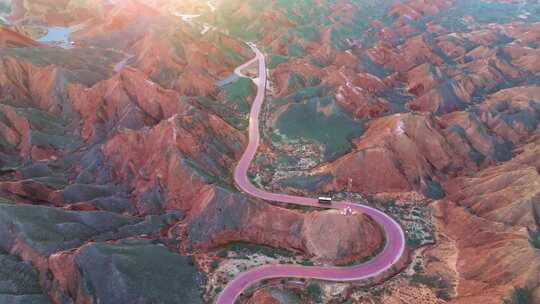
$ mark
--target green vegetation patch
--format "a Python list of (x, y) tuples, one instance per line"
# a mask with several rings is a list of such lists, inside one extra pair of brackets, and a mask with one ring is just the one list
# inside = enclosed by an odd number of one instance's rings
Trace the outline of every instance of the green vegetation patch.
[(508, 299), (506, 299), (502, 302), (505, 304), (533, 304), (532, 291), (526, 288), (521, 288), (517, 287), (512, 290), (512, 291)]
[[(9, 98), (5, 100), (5, 102), (14, 106), (17, 114), (28, 119), (32, 127), (30, 131), (30, 144), (42, 147), (50, 147), (58, 149), (65, 149), (69, 150), (79, 147), (82, 143), (82, 139), (80, 137), (66, 134), (67, 126), (68, 122), (60, 117), (52, 115), (44, 111), (32, 108), (22, 108), (16, 107), (16, 102), (10, 102), (13, 100)], [(0, 111), (0, 121), (14, 129), (9, 119)], [(0, 138), (0, 145), (8, 149), (12, 149), (6, 141), (2, 138)]]
[(306, 290), (308, 296), (313, 303), (322, 303), (322, 291), (320, 285), (317, 283), (313, 282), (309, 284)]
[(197, 270), (191, 258), (178, 255), (168, 250), (165, 246), (147, 241), (122, 241), (114, 244), (98, 243), (83, 246), (75, 259), (77, 265), (83, 275), (84, 287), (100, 303), (106, 304), (125, 303), (161, 303), (165, 304), (184, 303), (202, 303), (200, 288), (204, 278)]
[(65, 188), (63, 195), (65, 201), (73, 203), (77, 202), (88, 201), (98, 198), (111, 196), (117, 193), (118, 188), (113, 185), (102, 185), (82, 184), (74, 183)]
[(249, 113), (250, 107), (250, 102), (251, 98), (255, 95), (255, 89), (252, 80), (248, 78), (242, 77), (235, 81), (223, 87), (223, 89), (226, 93), (226, 100), (231, 107), (243, 114)]
[(299, 189), (304, 189), (310, 192), (315, 192), (320, 189), (321, 186), (330, 181), (334, 179), (329, 173), (324, 175), (305, 175), (289, 177), (284, 179), (279, 182), (285, 187), (291, 187)]
[(212, 112), (219, 116), (231, 125), (240, 130), (245, 130), (248, 126), (248, 120), (247, 115), (242, 115), (238, 112), (229, 107), (224, 103), (212, 98), (204, 96), (200, 96), (192, 99), (197, 103), (208, 109)]
[(433, 289), (435, 289), (436, 295), (439, 298), (446, 301), (450, 299), (449, 289), (452, 289), (452, 284), (444, 278), (440, 276), (432, 275), (427, 275), (419, 273), (415, 273), (415, 274), (411, 276), (411, 283), (414, 285), (423, 285)]
[[(21, 165), (22, 161), (22, 159), (17, 155), (9, 154), (2, 152), (0, 152), (0, 171), (9, 171), (16, 170)], [(7, 147), (5, 142), (2, 140), (0, 140), (0, 145), (2, 148), (6, 148), (10, 149), (10, 147)]]
[[(305, 139), (314, 140), (324, 146), (326, 159), (332, 159), (344, 153), (351, 148), (351, 144), (350, 139), (361, 135), (364, 129), (362, 123), (354, 120), (339, 107), (335, 103), (332, 97), (315, 97), (302, 102), (293, 104), (282, 114), (275, 121), (274, 126), (276, 130), (290, 140), (301, 140)], [(297, 93), (294, 99), (300, 99), (304, 96), (309, 96), (312, 94), (304, 91), (304, 93)]]
[(227, 245), (226, 249), (244, 255), (251, 255), (258, 254), (268, 256), (266, 257), (276, 258), (280, 256), (285, 257), (292, 257), (296, 255), (294, 252), (285, 249), (275, 248), (267, 246), (249, 243), (243, 242), (234, 242)]
[(270, 69), (274, 69), (280, 64), (288, 61), (289, 59), (289, 58), (285, 56), (275, 54), (270, 57), (270, 61), (269, 65), (268, 65)]
[(290, 33), (294, 35), (298, 36), (308, 41), (316, 41), (319, 37), (318, 28), (311, 26), (307, 25), (309, 26), (299, 26), (290, 30)]
[(4, 2), (0, 2), (0, 14), (10, 14), (12, 10), (10, 1), (6, 3)]
[(20, 239), (36, 252), (47, 256), (58, 251), (79, 247), (86, 240), (106, 232), (117, 231), (120, 227), (134, 224), (141, 221), (135, 218), (121, 216), (106, 212), (70, 212), (59, 209), (32, 205), (22, 205), (0, 204), (0, 250), (9, 251), (14, 244), (15, 238)]
[(431, 209), (428, 207), (419, 205), (401, 206), (397, 206), (394, 201), (381, 202), (382, 209), (388, 214), (396, 218), (405, 230), (407, 246), (413, 249), (418, 248), (427, 244), (432, 244), (435, 240), (434, 224), (431, 221)]
[(364, 1), (356, 3), (357, 8), (353, 13), (353, 17), (351, 21), (346, 20), (342, 20), (333, 26), (331, 34), (331, 42), (333, 47), (337, 49), (344, 50), (349, 48), (348, 39), (352, 39), (360, 41), (365, 47), (368, 47), (375, 41), (373, 33), (367, 31), (372, 27), (372, 22), (376, 20), (383, 21), (387, 26), (390, 25), (386, 21), (385, 15), (388, 10), (396, 1), (390, 0), (380, 0), (378, 1)]
[(287, 101), (290, 102), (300, 102), (304, 100), (313, 98), (318, 97), (322, 97), (329, 94), (332, 91), (333, 87), (326, 85), (319, 85), (317, 86), (307, 87), (302, 89), (287, 97)]
[(109, 65), (114, 64), (124, 59), (124, 55), (120, 53), (112, 51), (99, 49), (94, 49), (90, 48), (84, 49), (79, 48), (67, 49), (44, 47), (33, 47), (31, 48), (5, 48), (0, 50), (0, 56), (13, 56), (18, 58), (30, 60), (33, 64), (40, 65), (46, 65), (51, 64), (63, 67), (72, 70), (82, 69), (89, 70), (95, 69), (98, 71), (106, 70)]
[[(256, 40), (261, 30), (262, 24), (259, 22), (250, 23), (250, 19), (244, 17), (243, 15), (237, 12), (244, 6), (248, 6), (255, 14), (259, 14), (267, 10), (270, 4), (268, 1), (260, 0), (246, 2), (244, 1), (224, 1), (219, 4), (219, 7), (215, 13), (213, 20), (208, 20), (213, 24), (215, 24), (218, 28), (227, 29), (231, 35), (238, 37), (246, 41), (251, 41)], [(251, 19), (258, 20), (259, 15), (255, 15)], [(234, 15), (234, 19), (230, 17)]]
[(428, 177), (428, 178), (425, 179), (425, 183), (426, 185), (424, 190), (423, 188), (423, 192), (426, 197), (433, 199), (441, 199), (445, 197), (445, 192), (442, 186), (439, 182), (435, 181)]
[(17, 108), (16, 110), (17, 114), (24, 116), (34, 125), (41, 130), (48, 133), (59, 135), (63, 134), (68, 121), (66, 121), (60, 117), (52, 115), (44, 111), (38, 109), (32, 108)]
[[(0, 294), (15, 294), (19, 295), (28, 294), (41, 294), (42, 292), (38, 282), (38, 271), (30, 265), (13, 256), (0, 253)], [(7, 303), (6, 301), (1, 303)]]
[(287, 85), (287, 90), (292, 91), (296, 91), (301, 90), (306, 86), (306, 82), (304, 78), (300, 75), (296, 73), (292, 72), (289, 75)]
[(290, 43), (287, 48), (287, 52), (290, 57), (302, 57), (306, 55), (306, 51), (304, 49), (300, 44), (296, 43)]
[(82, 139), (76, 136), (64, 135), (58, 135), (48, 134), (40, 131), (34, 130), (30, 130), (30, 144), (46, 148), (50, 147), (58, 149), (73, 150), (81, 146), (83, 143)]
[(433, 276), (416, 273), (411, 277), (411, 282), (415, 285), (424, 285), (433, 288), (447, 288), (451, 287), (450, 284), (441, 277), (437, 276)]
[(529, 229), (529, 241), (531, 245), (538, 249), (540, 249), (540, 229), (535, 230)]
[(33, 64), (41, 66), (52, 65), (61, 68), (57, 81), (77, 82), (82, 83), (87, 86), (91, 86), (98, 82), (109, 78), (112, 74), (112, 67), (117, 63), (124, 59), (124, 55), (120, 53), (113, 51), (94, 48), (77, 48), (67, 49), (47, 47), (33, 47), (29, 48), (0, 48), (0, 58), (9, 57), (13, 57), (29, 61)]
[(271, 294), (273, 298), (284, 301), (283, 302), (283, 303), (294, 304), (298, 304), (302, 303), (301, 300), (300, 296), (295, 292), (295, 290), (290, 289), (274, 288), (270, 288), (270, 294)]
[(217, 115), (236, 128), (240, 130), (246, 129), (248, 125), (248, 116), (250, 109), (251, 100), (255, 94), (255, 88), (251, 79), (243, 77), (240, 77), (232, 82), (224, 85), (222, 88), (224, 97), (223, 100), (217, 100), (211, 97), (205, 96), (201, 96), (191, 99), (193, 101), (201, 105)]
[(366, 55), (363, 55), (361, 59), (361, 65), (367, 72), (376, 76), (380, 78), (384, 78), (392, 74), (393, 72), (392, 70), (388, 69), (383, 66), (378, 64), (373, 61), (372, 61), (370, 57)]
[(211, 32), (202, 38), (206, 40), (216, 47), (219, 51), (219, 53), (223, 54), (230, 60), (236, 64), (239, 64), (247, 59), (243, 57), (242, 53), (252, 53), (248, 49), (246, 45), (243, 44), (244, 49), (239, 53), (237, 50), (230, 47), (222, 41), (223, 36), (217, 32)]
[[(438, 15), (428, 18), (424, 18), (423, 23), (427, 23), (433, 19), (437, 21), (451, 32), (461, 32), (468, 31), (469, 27), (467, 22), (464, 18), (468, 16), (472, 16), (476, 22), (485, 24), (490, 23), (495, 23), (502, 24), (524, 19), (519, 18), (525, 12), (537, 12), (540, 8), (540, 3), (535, 3), (531, 1), (524, 5), (521, 3), (509, 3), (481, 1), (458, 0), (452, 7), (446, 10), (442, 10)], [(535, 22), (540, 20), (540, 15), (533, 13), (526, 16), (524, 20), (531, 22)]]

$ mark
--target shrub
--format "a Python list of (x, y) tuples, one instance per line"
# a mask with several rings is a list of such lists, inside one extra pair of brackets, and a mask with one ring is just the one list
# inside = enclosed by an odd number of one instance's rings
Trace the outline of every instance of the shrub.
[(218, 268), (220, 263), (219, 262), (218, 260), (213, 260), (210, 264), (210, 268), (212, 269), (216, 269)]
[(420, 247), (422, 244), (422, 239), (418, 238), (419, 237), (412, 235), (414, 236), (407, 236), (407, 241), (406, 239), (407, 245), (407, 246), (414, 249)]
[(512, 291), (509, 299), (504, 300), (504, 304), (532, 304), (532, 293), (529, 289), (525, 288), (523, 288), (515, 287)]
[(314, 264), (313, 262), (308, 259), (304, 259), (298, 263), (302, 264), (300, 265), (309, 266), (313, 266)]
[(450, 287), (450, 283), (443, 278), (439, 276), (436, 276), (424, 275), (416, 273), (411, 278), (411, 280), (412, 284), (417, 285), (421, 284), (431, 288), (444, 289), (446, 289)]
[(441, 290), (437, 290), (436, 295), (438, 298), (443, 300), (446, 301), (450, 300), (451, 298), (449, 293), (448, 290), (444, 289), (439, 289)]
[(310, 283), (307, 288), (307, 292), (310, 298), (316, 303), (321, 303), (322, 301), (322, 292), (320, 286), (316, 283)]
[(419, 273), (423, 272), (423, 269), (421, 264), (420, 263), (416, 263), (413, 268), (415, 271), (415, 272)]
[(289, 75), (287, 86), (288, 90), (295, 91), (300, 90), (306, 86), (306, 82), (302, 76), (294, 72)]
[(533, 230), (529, 229), (529, 241), (531, 245), (538, 249), (540, 249), (540, 230)]
[(424, 195), (429, 198), (434, 199), (441, 199), (445, 197), (445, 192), (442, 187), (441, 184), (428, 178), (426, 181), (426, 188), (424, 191)]
[(234, 251), (238, 253), (243, 253), (248, 255), (253, 254), (261, 254), (272, 258), (276, 258), (277, 256), (290, 257), (294, 256), (295, 254), (294, 252), (284, 249), (274, 248), (260, 245), (241, 242), (234, 242), (227, 246), (228, 250)]

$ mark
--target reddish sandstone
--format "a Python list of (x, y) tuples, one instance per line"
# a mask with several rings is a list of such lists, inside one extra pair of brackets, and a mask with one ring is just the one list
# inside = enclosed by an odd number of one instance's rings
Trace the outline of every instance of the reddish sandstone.
[(11, 48), (31, 47), (38, 46), (43, 45), (19, 33), (9, 29), (5, 27), (0, 27), (0, 47)]

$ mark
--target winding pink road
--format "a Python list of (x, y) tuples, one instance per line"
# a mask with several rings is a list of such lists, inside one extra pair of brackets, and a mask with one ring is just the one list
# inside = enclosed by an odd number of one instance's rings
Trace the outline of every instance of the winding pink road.
[[(229, 283), (220, 294), (217, 300), (216, 304), (233, 304), (242, 291), (252, 284), (264, 279), (288, 277), (293, 278), (307, 278), (341, 282), (362, 280), (374, 277), (386, 271), (396, 264), (405, 251), (405, 235), (399, 224), (389, 216), (374, 208), (349, 202), (342, 201), (333, 203), (330, 207), (336, 209), (342, 209), (349, 207), (372, 217), (383, 228), (386, 238), (386, 243), (382, 252), (367, 263), (349, 267), (322, 267), (308, 266), (272, 265), (261, 266), (242, 273)], [(241, 75), (241, 70), (258, 60), (259, 64), (259, 77), (257, 94), (251, 108), (249, 124), (249, 143), (234, 172), (234, 178), (238, 187), (246, 193), (265, 200), (305, 206), (320, 206), (316, 198), (301, 197), (267, 192), (255, 187), (247, 177), (249, 167), (255, 155), (260, 142), (259, 131), (259, 116), (265, 96), (266, 84), (266, 71), (265, 56), (252, 44), (248, 44), (256, 54), (255, 58), (236, 69), (235, 73)]]

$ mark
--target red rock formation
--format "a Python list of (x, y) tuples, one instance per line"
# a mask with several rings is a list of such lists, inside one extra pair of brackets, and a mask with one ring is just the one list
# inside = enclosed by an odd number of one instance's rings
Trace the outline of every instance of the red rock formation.
[(395, 16), (397, 16), (404, 19), (417, 19), (421, 17), (421, 14), (409, 6), (401, 3), (397, 3), (399, 4), (395, 4), (393, 8), (388, 12), (388, 15)]
[(344, 189), (350, 177), (354, 179), (353, 185), (354, 191), (371, 193), (382, 192), (405, 192), (425, 186), (424, 177), (435, 176), (442, 171), (448, 172), (464, 166), (464, 161), (454, 157), (454, 149), (445, 139), (432, 117), (418, 114), (399, 114), (372, 121), (364, 135), (354, 141), (354, 151), (331, 163), (320, 168), (317, 172), (330, 172), (335, 178), (328, 186), (327, 190), (334, 189)]
[[(134, 194), (141, 195), (155, 188), (156, 184), (165, 189), (166, 198), (164, 204), (165, 208), (189, 210), (197, 205), (201, 200), (200, 195), (207, 190), (210, 181), (206, 176), (216, 176), (227, 179), (227, 169), (232, 167), (241, 152), (245, 138), (235, 129), (226, 124), (223, 120), (190, 107), (184, 107), (184, 111), (180, 111), (170, 118), (150, 129), (121, 131), (111, 138), (103, 148), (104, 153), (113, 163), (117, 170), (117, 178), (130, 183), (135, 190)], [(140, 202), (140, 197), (138, 206), (142, 212), (146, 212)], [(201, 175), (200, 168), (206, 173)]]
[(449, 199), (465, 207), (475, 215), (495, 222), (499, 222), (514, 226), (521, 226), (536, 229), (536, 220), (540, 215), (540, 177), (538, 173), (540, 166), (540, 147), (534, 144), (529, 144), (520, 149), (520, 154), (510, 161), (503, 164), (485, 169), (470, 177), (462, 177), (454, 179), (444, 185), (449, 195)]
[[(466, 41), (463, 37), (456, 37), (455, 33), (446, 35), (442, 35), (437, 38), (437, 46), (446, 54), (450, 57), (459, 62), (463, 62), (463, 58), (467, 52), (467, 50), (464, 45)], [(430, 31), (436, 31), (436, 29), (430, 29)]]
[(380, 229), (376, 223), (367, 216), (360, 214), (346, 216), (334, 211), (322, 212), (303, 213), (256, 202), (251, 202), (244, 196), (228, 192), (223, 189), (214, 187), (199, 198), (200, 202), (192, 210), (186, 230), (188, 242), (185, 247), (202, 250), (219, 247), (233, 241), (253, 242), (279, 248), (287, 248), (303, 252), (323, 262), (337, 264), (347, 263), (374, 253), (382, 245), (383, 239)]
[(428, 44), (423, 36), (416, 36), (409, 39), (403, 44), (395, 48), (392, 47), (383, 43), (376, 44), (375, 46), (367, 50), (368, 56), (375, 62), (385, 67), (398, 72), (405, 72), (418, 65), (427, 62), (436, 65), (441, 65), (445, 63), (441, 58), (432, 51), (432, 46)]
[(141, 127), (145, 125), (152, 125), (175, 114), (185, 112), (190, 107), (185, 102), (179, 102), (180, 98), (177, 92), (164, 89), (147, 79), (146, 75), (135, 69), (125, 68), (121, 73), (90, 88), (85, 87), (79, 84), (73, 84), (68, 89), (68, 94), (75, 110), (82, 116), (82, 137), (88, 140), (96, 135), (96, 125), (111, 122), (118, 124), (122, 122), (139, 111)]
[(281, 64), (272, 71), (271, 78), (275, 85), (276, 90), (279, 95), (288, 95), (294, 92), (288, 89), (288, 85), (290, 74), (293, 73), (297, 74), (301, 76), (305, 79), (322, 77), (323, 74), (320, 68), (310, 63), (303, 60), (294, 60)]
[(308, 215), (304, 222), (303, 233), (306, 245), (306, 251), (313, 255), (316, 259), (324, 262), (333, 263), (344, 264), (352, 262), (356, 259), (369, 256), (368, 253), (372, 253), (376, 251), (383, 242), (382, 236), (376, 223), (367, 216), (359, 214), (349, 216), (345, 216), (337, 211), (332, 212), (322, 212), (312, 213)]
[(491, 96), (480, 106), (476, 115), (468, 112), (455, 112), (436, 119), (431, 116), (415, 114), (399, 114), (371, 121), (365, 134), (354, 141), (354, 151), (333, 162), (318, 169), (316, 173), (331, 173), (334, 177), (334, 181), (327, 185), (327, 190), (342, 189), (347, 183), (349, 176), (355, 180), (354, 186), (358, 191), (374, 193), (379, 192), (397, 192), (423, 188), (426, 176), (444, 178), (449, 175), (471, 171), (480, 165), (485, 166), (512, 158), (507, 142), (519, 144), (534, 134), (538, 134), (538, 106), (533, 100), (539, 93), (537, 87), (517, 87), (501, 91)]
[(301, 234), (304, 217), (299, 212), (276, 207), (267, 204), (252, 202), (245, 196), (228, 192), (224, 189), (213, 187), (198, 198), (198, 204), (193, 207), (197, 209), (192, 211), (187, 229), (187, 235), (189, 243), (184, 245), (200, 250), (215, 248), (234, 241), (255, 242), (269, 246), (297, 250), (305, 250)]
[[(427, 86), (431, 86), (432, 90), (421, 90), (425, 93), (406, 104), (409, 108), (419, 111), (427, 111), (438, 114), (442, 114), (462, 109), (473, 102), (473, 97), (480, 91), (490, 91), (494, 90), (509, 79), (519, 79), (523, 77), (521, 73), (506, 62), (501, 60), (495, 56), (475, 60), (462, 66), (461, 70), (448, 70), (444, 72), (440, 70), (421, 70), (415, 69), (415, 73), (425, 73), (432, 76), (420, 76), (419, 80), (427, 78), (437, 79), (437, 83), (426, 82)], [(413, 92), (420, 92), (420, 85), (425, 86), (421, 82), (412, 86)]]
[(356, 118), (370, 118), (382, 116), (390, 110), (389, 103), (383, 99), (375, 96), (364, 90), (362, 86), (355, 86), (348, 82), (347, 85), (341, 86), (337, 88), (336, 97), (337, 102), (349, 113)]
[(418, 66), (412, 69), (405, 74), (405, 78), (407, 83), (407, 88), (410, 93), (416, 96), (420, 96), (427, 92), (431, 91), (434, 88), (440, 84), (440, 80), (442, 77), (442, 73), (441, 69), (430, 64), (426, 63)]
[(540, 87), (536, 86), (529, 86), (525, 87), (516, 87), (500, 91), (488, 97), (486, 101), (480, 106), (482, 112), (481, 119), (492, 132), (505, 139), (515, 144), (524, 142), (534, 134), (538, 134), (538, 122), (539, 118), (537, 97), (540, 93)]
[(57, 77), (57, 70), (52, 66), (36, 66), (27, 61), (21, 60), (11, 57), (6, 57), (2, 56), (0, 60), (0, 86), (4, 97), (11, 97), (20, 104), (35, 107), (50, 112), (54, 112), (58, 111), (58, 101), (52, 93)]
[[(245, 44), (241, 41), (217, 31), (213, 31), (203, 34), (195, 27), (181, 21), (179, 17), (170, 16), (170, 12), (162, 13), (158, 10), (137, 1), (126, 1), (110, 10), (105, 10), (105, 14), (94, 18), (80, 30), (74, 33), (71, 38), (78, 45), (85, 46), (89, 45), (110, 48), (120, 49), (131, 55), (129, 64), (137, 68), (156, 82), (164, 87), (176, 90), (182, 94), (191, 96), (212, 95), (218, 91), (214, 81), (228, 77), (233, 69), (249, 57), (253, 56)], [(122, 35), (122, 39), (111, 40), (104, 38), (108, 36)], [(228, 56), (233, 53), (240, 56)]]
[(62, 26), (81, 22), (87, 20), (95, 15), (100, 5), (92, 1), (79, 1), (75, 4), (69, 0), (39, 0), (35, 1), (23, 0), (12, 0), (13, 11), (11, 16), (13, 20), (20, 22), (25, 21), (43, 22), (44, 23), (53, 25)]
[(517, 66), (524, 70), (528, 71), (536, 75), (536, 76), (540, 75), (540, 70), (539, 66), (540, 60), (540, 49), (534, 49), (529, 47), (521, 46), (506, 46), (504, 50), (510, 55), (512, 59), (512, 63)]
[[(276, 9), (278, 3), (254, 7), (250, 1), (227, 1), (213, 14), (204, 2), (121, 1), (116, 5), (93, 1), (41, 0), (16, 0), (12, 17), (21, 24), (68, 25), (88, 21), (71, 37), (76, 43), (74, 48), (29, 48), (39, 44), (9, 29), (0, 29), (0, 107), (1, 195), (20, 203), (44, 204), (65, 208), (45, 211), (39, 206), (0, 204), (0, 234), (7, 239), (4, 250), (34, 264), (56, 302), (94, 303), (76, 262), (81, 247), (93, 246), (92, 239), (125, 238), (123, 223), (110, 226), (112, 214), (94, 212), (109, 207), (114, 212), (148, 217), (150, 222), (159, 214), (182, 210), (186, 219), (174, 218), (150, 233), (134, 233), (135, 238), (163, 237), (165, 243), (181, 239), (182, 250), (202, 254), (233, 241), (243, 241), (300, 251), (326, 263), (347, 263), (374, 253), (383, 241), (380, 229), (365, 215), (346, 217), (333, 212), (299, 212), (252, 200), (232, 189), (231, 172), (246, 143), (246, 136), (209, 112), (197, 97), (223, 97), (215, 82), (232, 74), (232, 69), (253, 55), (241, 40), (225, 34), (241, 24), (245, 33), (261, 34), (256, 42), (271, 55), (289, 56), (289, 44), (299, 44), (307, 55), (290, 58), (272, 71), (273, 94), (285, 98), (305, 86), (321, 83), (330, 87), (325, 93), (353, 117), (366, 120), (367, 132), (353, 140), (353, 150), (313, 171), (334, 178), (316, 191), (341, 191), (353, 177), (353, 190), (383, 198), (426, 202), (419, 192), (446, 192), (447, 199), (433, 204), (438, 241), (423, 258), (426, 273), (444, 277), (454, 284), (449, 290), (453, 303), (499, 303), (513, 286), (524, 286), (534, 291), (533, 302), (539, 302), (539, 258), (532, 233), (538, 229), (540, 152), (538, 147), (540, 111), (538, 97), (540, 23), (483, 24), (463, 15), (471, 30), (452, 33), (438, 14), (457, 3), (445, 0), (413, 0), (396, 3), (385, 13), (394, 24), (370, 19), (371, 27), (338, 42), (356, 20), (359, 4), (348, 1), (313, 1), (313, 9), (300, 10), (292, 1), (292, 10)], [(202, 13), (201, 22), (217, 25), (203, 35), (198, 28), (169, 15), (172, 11)], [(81, 135), (85, 141), (79, 145), (62, 147), (63, 141)], [(268, 294), (259, 292), (251, 302), (274, 302)], [(408, 97), (407, 108), (417, 112), (394, 115)], [(239, 23), (228, 24), (221, 11), (238, 17)], [(279, 156), (268, 142), (259, 152)], [(425, 33), (418, 33), (425, 16), (430, 16)], [(124, 58), (126, 66), (121, 72), (113, 67)], [(313, 29), (309, 40), (298, 32)], [(16, 207), (39, 208), (8, 211)], [(397, 92), (402, 98), (385, 97)], [(329, 22), (321, 25), (321, 13)], [(122, 207), (111, 206), (121, 200)]]
[(449, 8), (453, 4), (453, 0), (437, 0), (433, 1), (427, 0), (413, 0), (407, 2), (407, 5), (417, 11), (424, 15), (432, 16), (437, 14), (442, 10)]
[(0, 27), (0, 47), (14, 48), (27, 47), (40, 46), (41, 44), (21, 34), (11, 30), (5, 27)]
[[(443, 201), (434, 205), (434, 215), (437, 225), (450, 240), (443, 243), (452, 246), (438, 253), (432, 263), (428, 260), (428, 270), (440, 274), (441, 266), (436, 261), (447, 261), (448, 268), (456, 270), (456, 297), (450, 302), (459, 304), (472, 303), (486, 303), (491, 304), (500, 303), (500, 298), (505, 298), (513, 286), (527, 286), (535, 289), (540, 283), (539, 271), (540, 267), (540, 256), (537, 250), (530, 245), (527, 230), (518, 227), (514, 227), (491, 221), (473, 215), (449, 201)], [(456, 252), (453, 258), (448, 259), (445, 252), (452, 252)], [(536, 293), (533, 297), (533, 302), (539, 301)]]
[(31, 123), (29, 122), (27, 118), (17, 113), (15, 108), (7, 105), (0, 105), (0, 111), (5, 117), (4, 121), (0, 122), (0, 132), (6, 143), (12, 147), (21, 155), (28, 155), (31, 149), (30, 138)]
[(247, 304), (281, 304), (282, 302), (272, 296), (269, 290), (265, 289), (260, 289), (255, 292), (252, 297), (248, 300)]
[(445, 137), (451, 145), (459, 151), (458, 155), (472, 155), (472, 153), (478, 153), (477, 158), (471, 157), (478, 164), (491, 165), (505, 157), (498, 156), (498, 145), (504, 145), (505, 141), (501, 138), (493, 135), (482, 122), (479, 117), (468, 112), (459, 111), (448, 114), (441, 117), (440, 124)]
[(48, 202), (51, 194), (55, 190), (38, 181), (26, 180), (20, 181), (0, 181), (0, 190), (11, 195), (15, 195), (21, 198), (21, 200), (31, 203), (44, 202)]
[(51, 296), (55, 303), (60, 303), (62, 300), (62, 294), (59, 288), (61, 288), (69, 293), (73, 299), (77, 299), (76, 303), (85, 304), (89, 304), (93, 303), (91, 296), (87, 294), (83, 288), (83, 286), (78, 284), (80, 278), (80, 274), (75, 261), (76, 254), (80, 251), (77, 249), (57, 253), (50, 256), (48, 260), (48, 267), (54, 276), (56, 287), (53, 291)]
[[(62, 105), (64, 101), (61, 97), (66, 91), (69, 83), (77, 82), (87, 85), (91, 85), (110, 76), (115, 63), (120, 60), (120, 54), (115, 52), (94, 49), (89, 51), (76, 49), (68, 51), (61, 49), (37, 48), (30, 53), (28, 49), (24, 51), (2, 53), (0, 57), (0, 89), (3, 97), (9, 105), (9, 100), (16, 101), (17, 106), (39, 109), (52, 114), (60, 114), (64, 110)], [(64, 56), (70, 60), (63, 60)], [(98, 59), (101, 63), (97, 64)]]
[[(532, 24), (527, 24), (518, 30), (508, 35), (516, 38), (520, 44), (525, 45), (529, 44), (534, 43), (540, 39), (540, 22)], [(505, 32), (509, 32), (513, 30), (513, 27), (504, 27)]]

